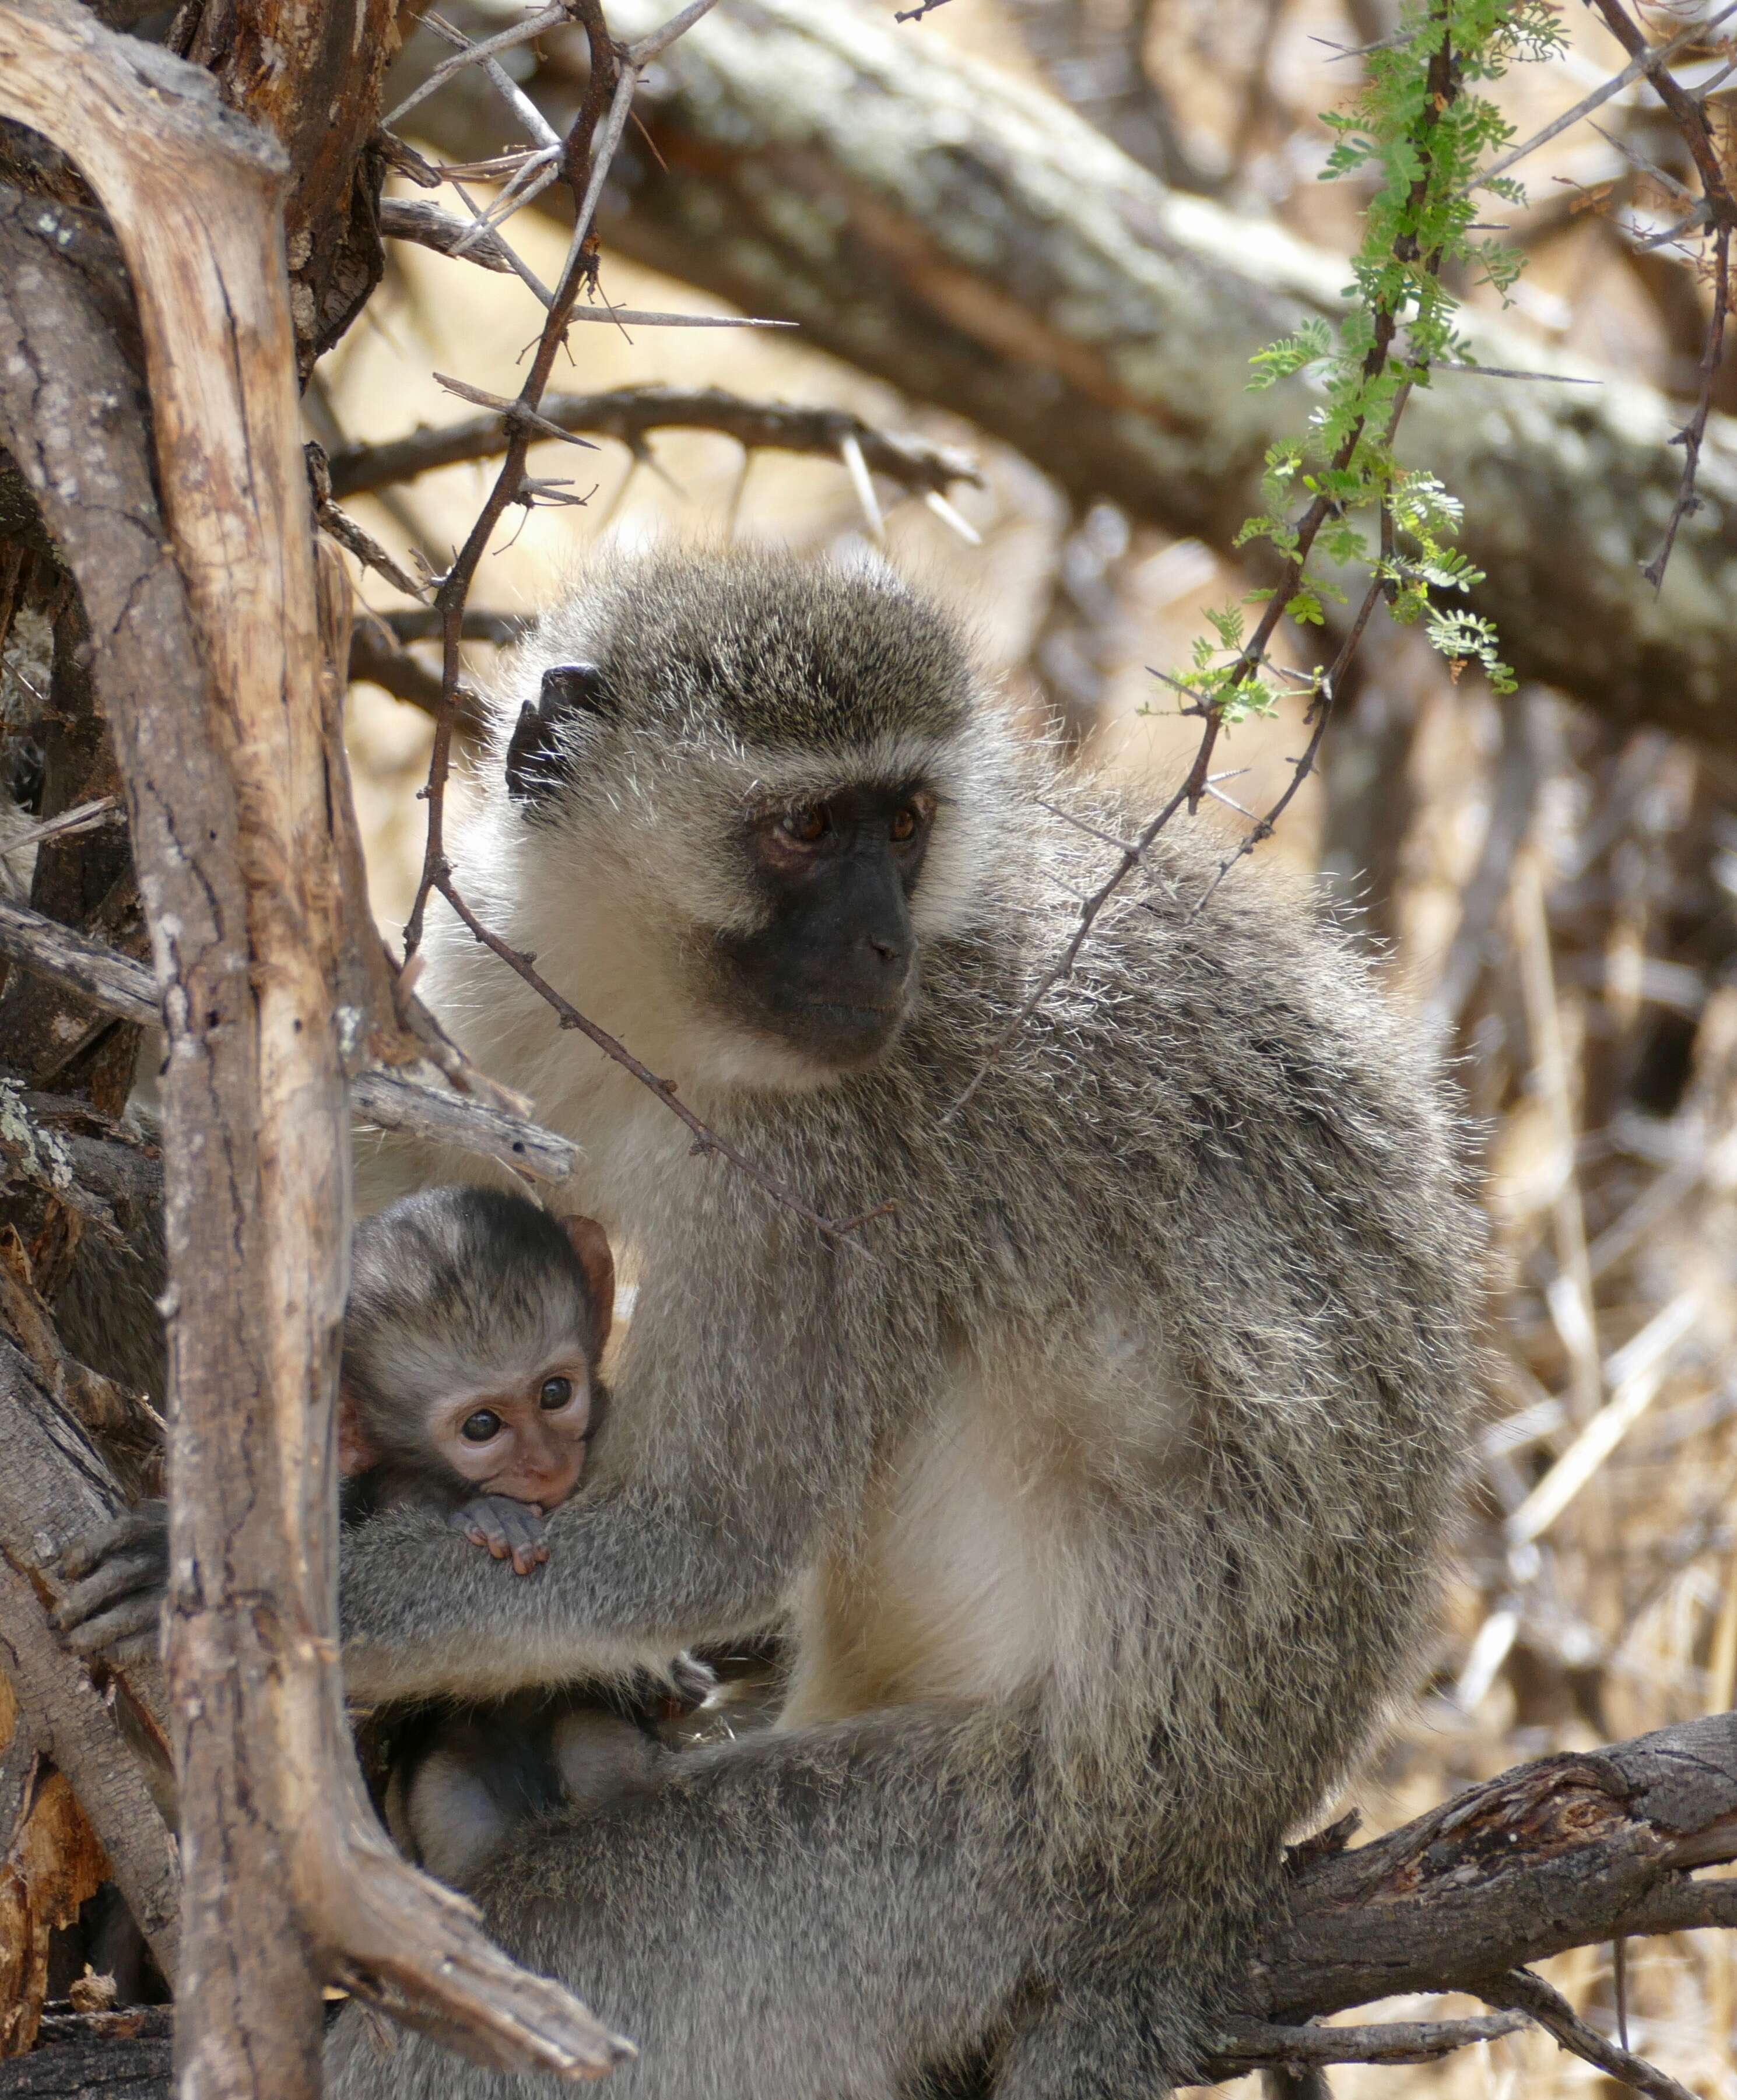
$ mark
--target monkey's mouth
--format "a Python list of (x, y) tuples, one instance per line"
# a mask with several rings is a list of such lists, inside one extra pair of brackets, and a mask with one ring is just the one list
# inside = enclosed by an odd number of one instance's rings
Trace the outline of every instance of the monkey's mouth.
[(767, 1017), (774, 1030), (785, 1043), (841, 1074), (876, 1063), (890, 1047), (910, 1012), (908, 998), (876, 1001), (850, 1000), (811, 995), (781, 1003)]

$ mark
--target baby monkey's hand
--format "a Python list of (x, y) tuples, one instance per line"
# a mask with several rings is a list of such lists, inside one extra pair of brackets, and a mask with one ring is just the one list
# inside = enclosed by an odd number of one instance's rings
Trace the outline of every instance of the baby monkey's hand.
[(541, 1507), (492, 1493), (475, 1498), (453, 1512), (448, 1521), (477, 1545), (484, 1546), (497, 1560), (510, 1559), (515, 1573), (525, 1576), (549, 1559)]

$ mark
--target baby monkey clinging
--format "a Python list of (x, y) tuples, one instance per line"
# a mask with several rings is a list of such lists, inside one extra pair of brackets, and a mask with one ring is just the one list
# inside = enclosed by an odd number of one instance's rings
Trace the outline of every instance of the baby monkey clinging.
[(520, 1196), (456, 1185), (423, 1190), (357, 1224), (343, 1338), (339, 1415), (339, 1459), (345, 1521), (403, 1503), (444, 1511), (453, 1525), (524, 1575), (547, 1558), (541, 1518), (573, 1493), (608, 1401), (597, 1368), (613, 1315), (613, 1264), (603, 1229), (588, 1217), (553, 1218)]

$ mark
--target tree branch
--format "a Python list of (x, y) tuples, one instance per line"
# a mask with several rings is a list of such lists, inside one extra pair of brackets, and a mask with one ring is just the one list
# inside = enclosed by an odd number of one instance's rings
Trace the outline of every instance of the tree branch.
[[(626, 254), (758, 312), (792, 315), (810, 343), (963, 416), (1025, 452), (1082, 503), (1105, 496), (1136, 516), (1228, 553), (1244, 518), (1263, 510), (1258, 481), (1268, 445), (1304, 426), (1314, 399), (1300, 379), (1249, 393), (1247, 358), (1313, 315), (1342, 312), (1343, 261), (1200, 198), (1177, 196), (1070, 112), (924, 38), (800, 0), (762, 0), (749, 38), (721, 19), (703, 22), (659, 62), (658, 93), (639, 99), (651, 145), (628, 144), (605, 205), (603, 231)], [(1613, 376), (1597, 388), (1535, 386), (1443, 370), (1407, 408), (1406, 453), (1465, 499), (1464, 551), (1489, 577), (1468, 602), (1496, 620), (1520, 676), (1562, 689), (1620, 726), (1644, 722), (1737, 751), (1737, 427), (1714, 415), (1701, 450), (1699, 510), (1685, 521), (1661, 595), (1639, 574), (1681, 479), (1672, 412), (1658, 395)], [(495, 135), (461, 80), (426, 104), (418, 121), (442, 145), (457, 151)], [(580, 68), (572, 35), (555, 32), (524, 87), (548, 106), (570, 105)], [(1481, 358), (1504, 368), (1551, 368), (1554, 355), (1498, 320), (1466, 316)], [(470, 0), (473, 29), (505, 19), (503, 0)], [(652, 0), (619, 0), (619, 27), (649, 19)]]
[[(855, 438), (868, 466), (908, 492), (944, 494), (958, 481), (980, 487), (983, 479), (968, 456), (952, 448), (882, 433), (847, 410), (752, 401), (717, 387), (683, 388), (647, 384), (591, 395), (550, 395), (540, 404), (541, 417), (565, 433), (593, 433), (617, 439), (639, 458), (648, 432), (669, 427), (714, 431), (733, 438), (747, 450), (766, 449), (838, 459), (846, 440)], [(499, 416), (480, 417), (378, 445), (351, 447), (333, 454), (328, 462), (334, 497), (341, 498), (409, 479), (438, 468), (497, 455), (505, 450), (508, 434)]]
[[(564, 1181), (574, 1171), (578, 1150), (570, 1140), (476, 1097), (428, 1083), (405, 1072), (373, 1067), (363, 1070), (349, 1083), (353, 1112), (364, 1121), (502, 1161), (503, 1164), (550, 1182)], [(151, 970), (24, 907), (0, 899), (0, 953), (77, 992), (102, 1012), (157, 1027), (163, 1022), (161, 997)]]
[(283, 159), (249, 126), (220, 111), (207, 75), (102, 29), (68, 0), (12, 0), (0, 9), (0, 111), (73, 152), (117, 232), (139, 305), (172, 562), (165, 560), (149, 493), (67, 471), (62, 447), (110, 443), (113, 419), (44, 414), (68, 339), (91, 351), (93, 319), (60, 271), (29, 272), (26, 299), (0, 274), (0, 431), (82, 583), (95, 633), (126, 633), (134, 616), (97, 532), (112, 511), (196, 645), (190, 677), (169, 680), (156, 662), (104, 695), (121, 761), (163, 999), (166, 1215), (170, 1311), (169, 1650), (186, 1876), (177, 2060), (183, 2093), (312, 2100), (320, 2088), (320, 1981), (327, 1975), (505, 2068), (593, 2076), (625, 2050), (564, 1989), (518, 1969), (486, 1940), (472, 1908), (416, 1873), (389, 1846), (368, 1807), (344, 1716), (338, 1660), (332, 1417), (344, 1288), (348, 1140), (335, 990), (345, 974), (343, 775), (329, 764), (325, 686), (339, 624), (316, 603), (312, 521), (298, 425), (294, 339), (278, 240)]

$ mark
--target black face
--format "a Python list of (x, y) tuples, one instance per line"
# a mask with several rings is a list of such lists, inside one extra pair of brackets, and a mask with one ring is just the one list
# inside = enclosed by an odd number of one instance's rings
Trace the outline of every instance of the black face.
[(908, 905), (921, 871), (935, 807), (934, 796), (914, 785), (900, 788), (848, 788), (823, 801), (771, 812), (753, 823), (749, 836), (756, 880), (772, 904), (771, 920), (761, 932), (723, 942), (732, 986), (786, 1041), (842, 1070), (869, 1062), (890, 1043), (908, 1011), (917, 954)]

